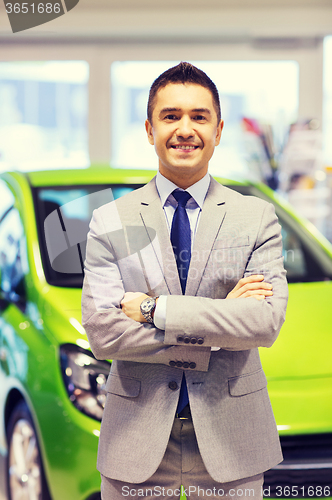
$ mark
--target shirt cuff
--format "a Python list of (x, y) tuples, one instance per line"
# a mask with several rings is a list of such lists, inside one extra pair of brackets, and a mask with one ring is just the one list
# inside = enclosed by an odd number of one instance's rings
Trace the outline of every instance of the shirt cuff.
[(158, 329), (165, 330), (166, 322), (166, 312), (167, 296), (160, 295), (158, 299), (155, 310), (153, 318), (154, 324)]

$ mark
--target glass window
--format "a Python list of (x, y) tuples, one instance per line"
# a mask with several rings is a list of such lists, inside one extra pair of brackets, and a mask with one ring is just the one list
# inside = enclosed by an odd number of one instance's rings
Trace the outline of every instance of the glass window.
[(39, 188), (34, 190), (35, 208), (37, 219), (37, 226), (45, 275), (48, 282), (53, 285), (67, 287), (78, 287), (82, 285), (83, 275), (83, 264), (85, 259), (86, 245), (86, 239), (93, 210), (139, 187), (138, 185), (109, 185), (97, 186)]
[[(216, 150), (210, 164), (210, 172), (215, 175), (233, 178), (240, 177), (260, 179), (262, 174), (259, 157), (265, 155), (261, 142), (244, 135), (242, 124), (243, 117), (252, 118), (272, 126), (274, 146), (277, 152), (282, 149), (290, 124), (297, 119), (298, 99), (298, 64), (293, 61), (224, 61), (210, 62), (192, 62), (207, 73), (215, 83), (219, 91), (225, 125), (220, 146)], [(157, 169), (157, 159), (153, 148), (147, 141), (144, 125), (149, 88), (155, 78), (166, 69), (178, 63), (174, 61), (155, 62), (139, 61), (128, 61), (124, 62), (114, 62), (111, 67), (112, 123), (112, 143), (111, 160), (112, 166)]]
[(282, 221), (282, 234), (283, 246), (284, 266), (287, 272), (287, 277), (288, 281), (296, 280), (297, 281), (301, 281), (305, 278), (308, 273), (307, 268), (305, 257), (300, 240), (294, 232)]
[(0, 257), (1, 279), (1, 289), (7, 299), (15, 301), (23, 292), (23, 279), (24, 275), (27, 271), (27, 265), (26, 246), (22, 222), (18, 210), (13, 207), (7, 211), (0, 222)]
[[(71, 187), (34, 188), (35, 209), (37, 218), (37, 224), (43, 264), (46, 278), (51, 285), (67, 287), (81, 287), (83, 279), (83, 263), (85, 258), (86, 244), (86, 239), (93, 210), (141, 186), (139, 185), (104, 185), (77, 186)], [(325, 255), (324, 250), (300, 224), (277, 205), (276, 209), (282, 229), (283, 245), (283, 252), (288, 281), (293, 282), (319, 281), (332, 278), (332, 268), (331, 259)], [(269, 198), (261, 191), (252, 186), (230, 185), (227, 186), (245, 195), (254, 195), (271, 202)]]
[[(332, 264), (331, 259), (325, 250), (306, 228), (304, 227), (278, 205), (275, 205), (276, 212), (281, 228), (281, 232), (283, 243), (284, 266), (287, 272), (287, 278), (288, 282), (304, 282), (332, 280)], [(244, 195), (252, 195), (263, 199), (271, 203), (272, 200), (264, 193), (253, 186), (229, 185), (230, 188)]]
[(15, 168), (22, 170), (35, 170), (40, 168), (79, 167), (85, 167), (89, 164), (88, 149), (87, 121), (89, 65), (84, 61), (49, 61), (45, 62), (0, 62), (0, 170)]
[(331, 139), (332, 135), (332, 36), (330, 36), (325, 38), (324, 43), (324, 74), (323, 83), (324, 95), (323, 118), (324, 149), (324, 154), (325, 160), (328, 165), (332, 166), (332, 143)]
[(294, 220), (291, 226), (286, 221), (283, 213), (277, 213), (282, 230), (284, 265), (287, 272), (287, 278), (288, 282), (305, 282), (331, 280), (332, 276), (332, 263), (330, 258), (325, 254), (324, 250), (319, 244), (312, 239), (310, 233), (306, 234), (300, 226), (294, 227)]
[(4, 181), (0, 180), (0, 223), (10, 209), (14, 206), (15, 200), (14, 196), (13, 194)]

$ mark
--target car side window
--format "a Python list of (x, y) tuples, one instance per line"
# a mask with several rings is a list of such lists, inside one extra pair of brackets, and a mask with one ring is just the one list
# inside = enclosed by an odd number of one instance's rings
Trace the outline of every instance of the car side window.
[(8, 188), (1, 183), (0, 188), (1, 197), (0, 210), (0, 257), (1, 279), (1, 290), (5, 298), (9, 300), (16, 301), (23, 292), (23, 279), (26, 267), (26, 249), (23, 225), (18, 210), (13, 206), (14, 198)]
[(288, 280), (301, 280), (306, 276), (307, 272), (307, 266), (305, 257), (301, 243), (298, 237), (287, 225), (279, 220), (282, 224), (282, 231), (281, 231), (283, 243), (283, 248), (284, 266), (287, 272), (287, 276)]
[(0, 179), (0, 223), (5, 216), (8, 211), (14, 206), (15, 200), (14, 196), (13, 194), (4, 181)]
[(22, 247), (24, 244), (24, 237), (23, 226), (17, 209), (12, 208), (6, 215), (0, 224), (0, 255), (1, 277), (1, 288), (8, 298), (14, 300), (16, 294), (20, 293), (19, 287), (24, 276), (22, 261), (22, 255), (24, 251)]
[(287, 271), (287, 278), (288, 282), (299, 282), (322, 281), (327, 279), (331, 279), (332, 275), (331, 270), (332, 270), (331, 261), (328, 262), (329, 268), (324, 267), (324, 260), (322, 257), (322, 251), (319, 245), (311, 243), (304, 233), (299, 232), (300, 227), (293, 227), (285, 221), (282, 214), (277, 213), (282, 228), (281, 232), (283, 241), (283, 246), (284, 266)]
[[(287, 278), (288, 282), (304, 282), (332, 280), (332, 263), (329, 254), (325, 251), (324, 246), (319, 244), (306, 228), (276, 202), (275, 204), (276, 214), (282, 229), (281, 230), (283, 245), (284, 266), (287, 272)], [(254, 186), (230, 185), (230, 188), (244, 195), (252, 195), (262, 199), (270, 203), (274, 201), (265, 193)]]

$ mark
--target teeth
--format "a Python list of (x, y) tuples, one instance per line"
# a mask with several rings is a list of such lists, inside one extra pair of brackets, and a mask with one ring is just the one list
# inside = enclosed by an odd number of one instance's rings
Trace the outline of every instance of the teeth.
[(189, 146), (179, 145), (175, 145), (177, 146), (172, 146), (176, 149), (186, 149), (184, 150), (196, 149), (196, 146)]

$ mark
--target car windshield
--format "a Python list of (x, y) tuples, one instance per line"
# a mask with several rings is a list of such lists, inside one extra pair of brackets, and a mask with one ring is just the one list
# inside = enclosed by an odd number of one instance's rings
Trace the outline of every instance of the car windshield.
[(93, 210), (139, 187), (138, 185), (92, 185), (87, 186), (78, 186), (44, 187), (34, 188), (34, 199), (37, 218), (37, 225), (43, 265), (46, 279), (50, 285), (65, 287), (81, 287), (83, 282), (83, 269), (86, 247), (86, 239)]
[[(108, 185), (45, 187), (34, 188), (34, 196), (37, 218), (37, 223), (42, 259), (46, 280), (50, 285), (65, 287), (81, 287), (83, 282), (83, 272), (86, 247), (86, 239), (93, 210), (141, 186), (142, 185)], [(322, 246), (288, 214), (277, 204), (276, 211), (282, 228), (284, 263), (287, 271), (287, 278), (289, 282), (299, 282), (320, 281), (332, 279), (332, 262)], [(246, 195), (254, 195), (272, 202), (263, 192), (253, 186), (229, 185), (228, 187)]]
[[(332, 279), (332, 259), (325, 250), (309, 232), (297, 222), (297, 220), (289, 214), (279, 205), (275, 203), (276, 214), (280, 222), (283, 245), (284, 266), (287, 272), (287, 279), (289, 283), (302, 282), (323, 281)], [(244, 195), (250, 195), (259, 197), (271, 203), (272, 201), (265, 193), (254, 186), (234, 185), (230, 185), (229, 187)]]

